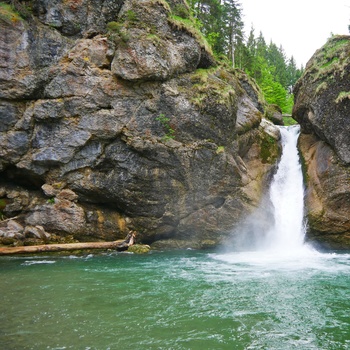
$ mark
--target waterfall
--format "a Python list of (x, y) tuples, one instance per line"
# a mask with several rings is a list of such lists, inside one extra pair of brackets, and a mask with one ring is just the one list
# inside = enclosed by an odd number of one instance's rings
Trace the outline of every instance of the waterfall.
[(297, 148), (297, 142), (300, 131), (300, 125), (285, 127), (280, 127), (283, 151), (278, 167), (278, 169), (272, 181), (269, 194), (273, 209), (274, 224), (270, 229), (266, 237), (266, 243), (268, 248), (273, 249), (293, 251), (298, 250), (303, 246), (305, 232), (304, 217), (304, 191), (302, 171)]
[(259, 207), (240, 224), (232, 233), (232, 240), (226, 244), (223, 250), (229, 252), (250, 252), (254, 253), (254, 258), (262, 259), (262, 255), (271, 257), (273, 255), (282, 258), (287, 256), (291, 258), (302, 255), (308, 255), (313, 249), (304, 243), (305, 233), (304, 210), (304, 191), (303, 176), (297, 147), (297, 143), (300, 132), (300, 125), (294, 125), (296, 126), (280, 127), (282, 147), (282, 153), (277, 170), (271, 183), (270, 188)]

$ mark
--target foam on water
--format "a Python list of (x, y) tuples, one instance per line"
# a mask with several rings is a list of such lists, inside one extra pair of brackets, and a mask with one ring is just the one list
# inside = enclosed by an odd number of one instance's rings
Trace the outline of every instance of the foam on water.
[(27, 260), (23, 263), (21, 264), (24, 266), (28, 266), (42, 264), (53, 264), (57, 262), (54, 260)]

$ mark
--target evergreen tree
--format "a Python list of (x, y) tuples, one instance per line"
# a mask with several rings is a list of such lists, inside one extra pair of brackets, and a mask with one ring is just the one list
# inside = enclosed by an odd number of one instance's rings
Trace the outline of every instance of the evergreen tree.
[(240, 4), (235, 0), (223, 0), (224, 15), (225, 27), (226, 40), (228, 44), (227, 47), (227, 54), (228, 58), (232, 61), (234, 67), (236, 59), (237, 63), (240, 59), (240, 57), (235, 58), (235, 52), (238, 48), (238, 46), (242, 46), (243, 42), (243, 29), (244, 25), (241, 16), (241, 11)]
[(263, 35), (260, 31), (259, 37), (255, 37), (253, 26), (246, 41), (244, 39), (241, 3), (237, 0), (188, 0), (194, 15), (201, 22), (201, 31), (211, 45), (215, 54), (220, 55), (224, 55), (232, 61), (233, 66), (240, 68), (244, 70), (257, 81), (263, 92), (267, 102), (277, 104), (285, 112), (291, 112), (293, 101), (293, 97), (291, 93), (294, 84), (301, 75), (303, 71), (303, 67), (297, 68), (294, 58), (287, 59), (283, 47), (279, 47), (271, 41), (268, 46)]

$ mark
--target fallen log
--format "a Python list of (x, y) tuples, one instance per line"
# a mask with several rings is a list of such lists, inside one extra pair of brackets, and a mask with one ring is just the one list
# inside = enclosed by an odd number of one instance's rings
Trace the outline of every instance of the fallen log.
[(119, 251), (127, 250), (130, 245), (134, 244), (135, 232), (130, 232), (124, 240), (120, 240), (109, 242), (84, 242), (78, 243), (56, 244), (35, 245), (31, 246), (4, 247), (0, 247), (0, 255), (30, 254), (35, 253), (57, 252), (68, 251), (80, 250), (99, 249), (111, 249)]
[(118, 241), (108, 242), (89, 242), (79, 243), (57, 244), (52, 244), (40, 245), (28, 246), (6, 247), (0, 247), (0, 255), (23, 254), (51, 252), (57, 252), (77, 250), (96, 249), (113, 249), (117, 250), (117, 246), (123, 242), (123, 239)]

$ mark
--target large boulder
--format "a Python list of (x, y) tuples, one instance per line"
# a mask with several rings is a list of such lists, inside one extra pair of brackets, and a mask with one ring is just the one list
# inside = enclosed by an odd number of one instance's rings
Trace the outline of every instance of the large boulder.
[(350, 248), (350, 141), (350, 36), (334, 36), (319, 50), (315, 54), (308, 63), (304, 74), (296, 85), (294, 92), (295, 96), (295, 104), (293, 112), (293, 116), (301, 125), (302, 134), (299, 142), (301, 153), (304, 159), (306, 180), (307, 180), (306, 205), (309, 224), (308, 238), (330, 248), (345, 249)]
[[(37, 1), (32, 9), (36, 20), (1, 21), (0, 51), (17, 54), (23, 64), (10, 57), (1, 68), (0, 124), (0, 179), (0, 201), (6, 204), (3, 213), (8, 217), (16, 216), (19, 222), (30, 227), (42, 227), (45, 232), (82, 240), (123, 238), (130, 229), (138, 231), (138, 240), (149, 242), (164, 239), (181, 240), (191, 246), (206, 246), (208, 241), (217, 244), (228, 236), (235, 225), (258, 205), (280, 153), (279, 135), (271, 124), (262, 120), (262, 112), (248, 94), (250, 79), (242, 73), (216, 66), (209, 49), (193, 28), (187, 26), (190, 17), (183, 21), (173, 14), (176, 9), (186, 16), (186, 4), (182, 1), (143, 1), (128, 0), (116, 2), (105, 1), (82, 20), (86, 6), (93, 8), (94, 1), (73, 1)], [(44, 63), (36, 63), (35, 58), (43, 47), (55, 47)], [(80, 14), (76, 17), (71, 16), (73, 10)], [(17, 197), (10, 196), (14, 191), (19, 193)]]

